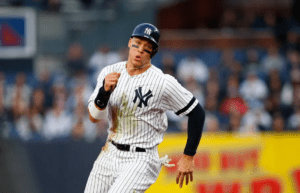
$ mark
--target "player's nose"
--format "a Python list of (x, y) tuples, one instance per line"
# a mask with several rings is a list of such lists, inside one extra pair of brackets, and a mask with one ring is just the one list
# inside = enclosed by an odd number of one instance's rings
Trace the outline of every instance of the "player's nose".
[(144, 52), (144, 45), (140, 45), (138, 49), (139, 52)]

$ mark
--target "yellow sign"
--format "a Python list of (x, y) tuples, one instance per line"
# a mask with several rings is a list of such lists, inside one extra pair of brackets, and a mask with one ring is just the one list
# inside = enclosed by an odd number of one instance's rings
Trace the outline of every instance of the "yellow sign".
[[(220, 133), (216, 134), (204, 134), (199, 145), (197, 154), (195, 155), (194, 180), (187, 187), (185, 184), (181, 190), (176, 183), (177, 167), (169, 168), (163, 167), (161, 172), (155, 184), (151, 186), (147, 193), (170, 192), (212, 193), (300, 193), (300, 134), (295, 133), (252, 135), (234, 135)], [(186, 134), (168, 134), (159, 146), (160, 157), (166, 154), (173, 160), (169, 163), (177, 163), (182, 155), (186, 142), (187, 137)]]

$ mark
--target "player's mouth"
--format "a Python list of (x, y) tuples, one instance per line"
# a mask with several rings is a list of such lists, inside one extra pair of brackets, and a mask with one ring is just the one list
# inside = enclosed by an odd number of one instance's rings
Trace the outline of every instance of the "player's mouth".
[(137, 55), (136, 57), (135, 55), (135, 60), (140, 61), (141, 60), (141, 56)]

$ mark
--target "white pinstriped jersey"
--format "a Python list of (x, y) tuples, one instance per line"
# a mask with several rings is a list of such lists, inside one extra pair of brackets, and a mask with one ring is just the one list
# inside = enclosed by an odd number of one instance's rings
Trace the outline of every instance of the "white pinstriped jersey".
[(126, 68), (126, 61), (124, 61), (105, 67), (101, 72), (97, 80), (97, 85), (88, 102), (94, 102), (99, 90), (103, 86), (103, 82), (106, 75), (113, 72), (117, 72), (121, 73), (117, 85), (111, 95), (107, 107), (107, 114), (110, 124), (108, 129), (109, 139), (114, 140), (116, 143), (133, 145), (137, 147), (146, 148), (152, 148), (162, 142), (164, 134), (167, 128), (167, 118), (165, 113), (167, 110), (174, 111), (177, 115), (182, 116), (188, 114), (198, 103), (197, 99), (194, 98), (191, 92), (182, 87), (174, 77), (165, 74), (159, 69), (153, 65), (148, 70), (141, 74), (132, 76), (129, 75)]

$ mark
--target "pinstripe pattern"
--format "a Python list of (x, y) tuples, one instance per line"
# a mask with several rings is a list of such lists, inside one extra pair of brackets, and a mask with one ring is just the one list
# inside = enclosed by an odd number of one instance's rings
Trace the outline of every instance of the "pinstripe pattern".
[(103, 150), (95, 162), (92, 170), (88, 179), (86, 187), (84, 193), (127, 193), (132, 193), (134, 189), (137, 193), (146, 191), (156, 180), (160, 171), (161, 167), (161, 163), (159, 161), (158, 153), (156, 148), (147, 149), (147, 152), (126, 152), (118, 150), (117, 148), (110, 143), (108, 143), (108, 150)]
[[(122, 62), (105, 67), (100, 74), (97, 80), (97, 85), (88, 102), (93, 102), (100, 88), (106, 75), (112, 72), (120, 72), (121, 76), (119, 78), (118, 83), (111, 95), (107, 107), (107, 115), (109, 120), (108, 139), (120, 144), (127, 144), (135, 147), (146, 148), (147, 152), (131, 152), (121, 151), (108, 142), (108, 149), (103, 148), (102, 152), (95, 162), (86, 186), (85, 193), (107, 192), (112, 193), (123, 192), (121, 193), (131, 192), (144, 192), (149, 186), (155, 182), (160, 171), (161, 167), (157, 151), (157, 145), (162, 142), (164, 134), (167, 128), (167, 118), (165, 112), (168, 110), (176, 112), (179, 116), (187, 115), (198, 103), (191, 93), (181, 86), (176, 79), (171, 76), (163, 74), (161, 70), (152, 65), (148, 70), (139, 75), (131, 76), (127, 73), (126, 66), (126, 62)], [(147, 92), (151, 92), (148, 96), (152, 95), (145, 103), (144, 97)], [(142, 99), (144, 102), (139, 105)]]
[[(164, 133), (167, 128), (167, 118), (165, 114), (167, 110), (178, 112), (186, 107), (193, 98), (193, 95), (179, 84), (177, 80), (171, 76), (163, 74), (161, 70), (152, 65), (147, 71), (139, 75), (131, 76), (126, 72), (126, 62), (122, 62), (105, 67), (100, 74), (97, 81), (97, 85), (88, 102), (93, 102), (101, 86), (106, 75), (115, 71), (121, 73), (118, 84), (113, 93), (112, 93), (107, 106), (109, 123), (110, 123), (108, 130), (109, 137), (116, 142), (122, 144), (128, 144), (135, 145), (142, 148), (150, 148), (155, 146), (162, 142)], [(153, 97), (149, 98), (147, 106), (137, 107), (139, 100), (135, 103), (133, 103), (135, 96), (135, 90), (140, 87), (142, 87), (142, 93), (145, 94), (150, 90), (151, 90)], [(188, 114), (196, 105), (199, 101), (195, 100), (193, 104), (187, 109), (178, 115), (181, 116)]]

